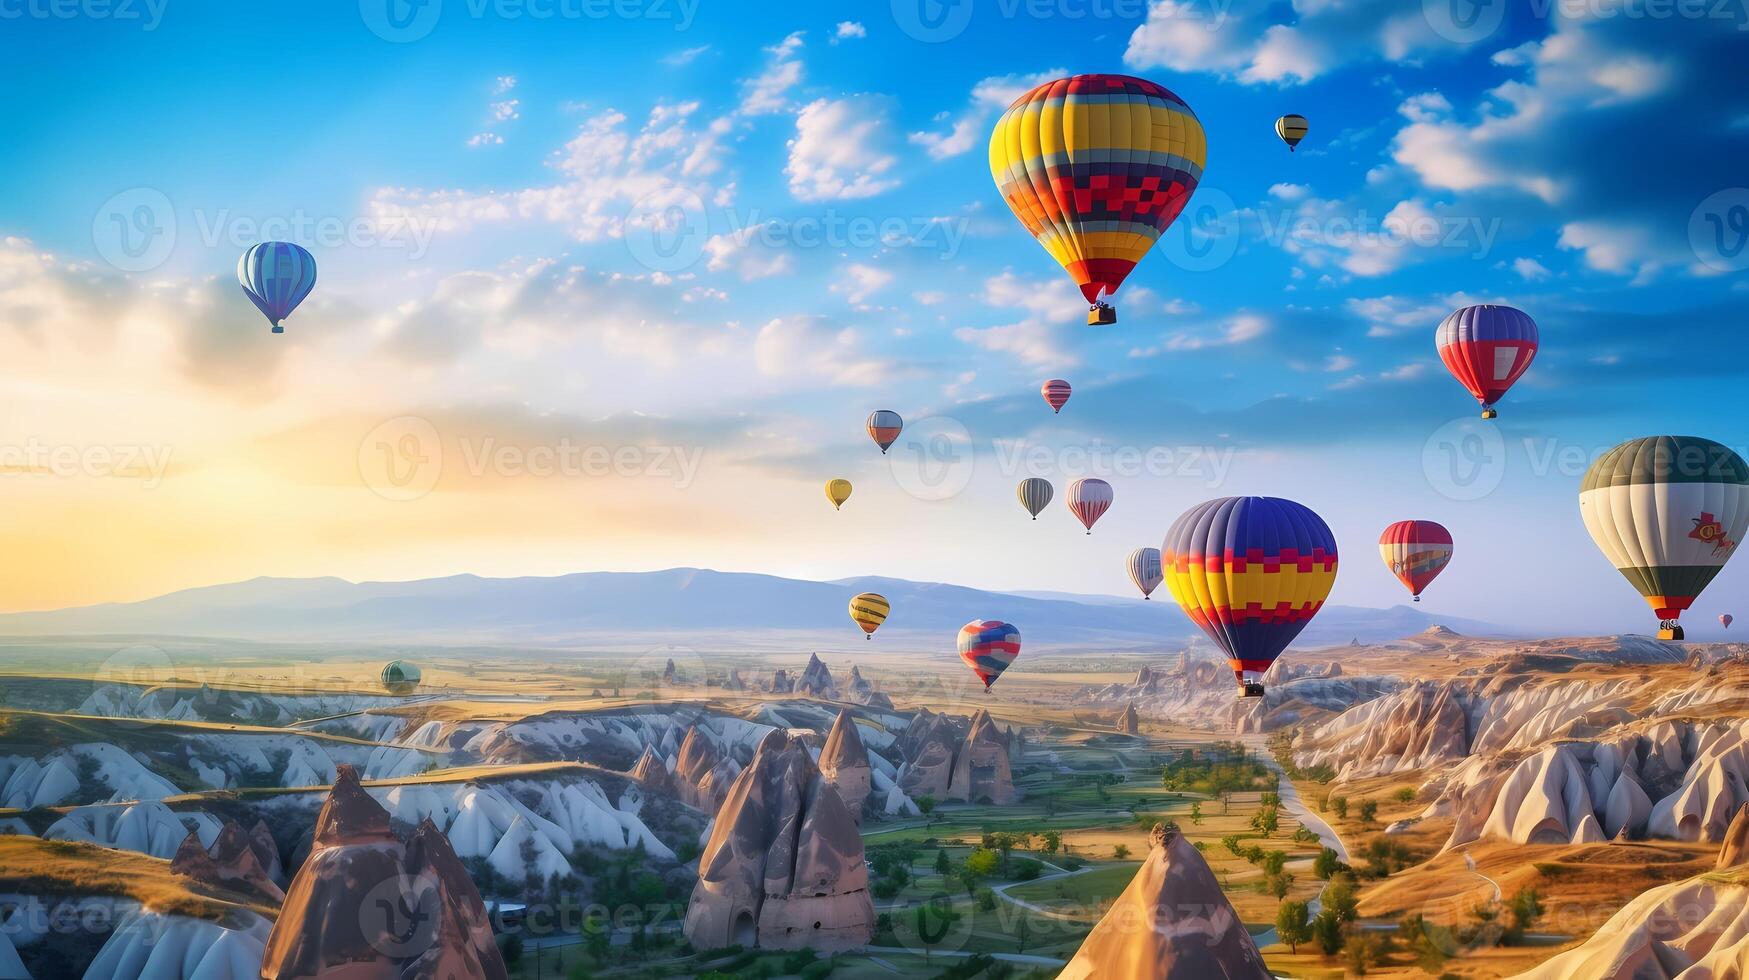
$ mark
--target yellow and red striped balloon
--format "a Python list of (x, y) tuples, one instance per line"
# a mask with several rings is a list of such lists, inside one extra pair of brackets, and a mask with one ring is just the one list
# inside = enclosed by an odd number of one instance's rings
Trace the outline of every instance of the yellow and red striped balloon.
[(853, 597), (849, 603), (849, 614), (853, 621), (872, 639), (872, 635), (890, 614), (890, 602), (883, 596), (869, 591)]
[(1179, 215), (1202, 178), (1207, 144), (1202, 126), (1188, 105), (1170, 90), (1144, 79), (1114, 74), (1084, 74), (1057, 79), (1035, 87), (1012, 103), (994, 127), (989, 146), (990, 167), (997, 187), (1016, 217), (1073, 279), (1090, 304), (1099, 304), (1101, 295), (1113, 295), (1136, 264)]

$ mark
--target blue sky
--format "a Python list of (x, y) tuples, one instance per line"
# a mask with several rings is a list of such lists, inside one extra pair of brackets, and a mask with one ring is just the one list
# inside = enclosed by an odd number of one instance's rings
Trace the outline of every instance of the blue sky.
[[(1651, 615), (1587, 540), (1574, 501), (1584, 461), (1630, 436), (1683, 431), (1745, 447), (1742, 222), (1749, 221), (1749, 16), (1735, 3), (1378, 1), (968, 0), (806, 6), (666, 0), (235, 5), (171, 0), (163, 5), (12, 6), (0, 40), (9, 180), (0, 211), (0, 316), (7, 358), (30, 377), (3, 443), (162, 448), (175, 458), (149, 496), (103, 472), (47, 483), (22, 474), (14, 528), (52, 557), (15, 591), (18, 608), (139, 595), (260, 573), (398, 577), (700, 564), (826, 577), (876, 572), (989, 587), (1125, 592), (1121, 558), (1198, 500), (1233, 492), (1294, 496), (1329, 518), (1346, 557), (1333, 601), (1381, 606), (1404, 598), (1375, 556), (1377, 531), (1401, 517), (1441, 520), (1457, 535), (1457, 557), (1426, 605), (1467, 617), (1560, 630), (1646, 629)], [(1132, 72), (1174, 89), (1200, 116), (1211, 148), (1203, 182), (1185, 215), (1118, 293), (1119, 324), (1090, 330), (1070, 282), (1008, 215), (989, 178), (984, 145), (1000, 106), (1035, 80), (1078, 71)], [(1543, 353), (1488, 427), (1433, 354), (1433, 328), (1452, 307), (1486, 300), (1522, 307), (1541, 325)], [(270, 340), (232, 283), (236, 254), (262, 236), (304, 241), (322, 265), (317, 294)], [(1048, 520), (1024, 523), (1011, 486), (1027, 475), (1107, 477), (1118, 502), (1088, 540), (1056, 506)], [(530, 472), (524, 456), (571, 438), (610, 448), (699, 450), (696, 472)], [(428, 493), (385, 492), (363, 448), (383, 428), (442, 447)], [(916, 439), (883, 461), (860, 431), (870, 409), (900, 410)], [(1697, 622), (1730, 608), (1749, 578), (1731, 566), (1696, 607)], [(1288, 110), (1310, 118), (1311, 136), (1290, 156), (1270, 128)], [(1047, 414), (1036, 386), (1060, 375), (1077, 388), (1062, 417)], [(818, 483), (843, 474), (858, 486), (842, 515), (825, 510)]]

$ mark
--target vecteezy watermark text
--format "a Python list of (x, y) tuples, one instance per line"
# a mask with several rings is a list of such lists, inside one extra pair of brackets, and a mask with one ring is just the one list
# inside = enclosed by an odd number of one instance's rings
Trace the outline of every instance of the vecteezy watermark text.
[[(459, 0), (449, 0), (451, 9), (472, 20), (539, 21), (578, 21), (635, 20), (672, 23), (674, 32), (687, 31), (694, 22), (701, 0)], [(409, 43), (428, 37), (445, 13), (445, 0), (359, 0), (359, 16), (369, 30), (384, 40), (396, 43)]]
[(0, 0), (0, 21), (29, 19), (48, 20), (98, 20), (125, 23), (139, 23), (142, 31), (154, 31), (161, 23), (169, 0)]
[(32, 438), (21, 444), (0, 444), (0, 477), (99, 478), (119, 478), (140, 480), (143, 489), (154, 489), (161, 483), (172, 460), (173, 447), (160, 445), (79, 445), (51, 443)]

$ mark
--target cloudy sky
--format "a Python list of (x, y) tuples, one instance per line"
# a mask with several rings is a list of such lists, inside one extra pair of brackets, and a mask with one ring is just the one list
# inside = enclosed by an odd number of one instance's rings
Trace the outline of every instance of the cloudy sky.
[[(1345, 557), (1333, 602), (1381, 607), (1407, 598), (1377, 558), (1377, 533), (1397, 518), (1438, 519), (1456, 534), (1457, 558), (1423, 603), (1431, 611), (1554, 630), (1650, 629), (1651, 613), (1592, 547), (1577, 516), (1576, 486), (1588, 460), (1626, 437), (1678, 431), (1749, 446), (1742, 305), (1749, 292), (1749, 20), (1740, 3), (1333, 0), (909, 0), (776, 6), (715, 0), (366, 0), (356, 5), (133, 0), (30, 8), (0, 32), (9, 179), (0, 190), (0, 494), (0, 608), (49, 608), (263, 575), (401, 578), (698, 565), (814, 577), (877, 573), (995, 588), (1127, 593), (1121, 558), (1198, 500), (1236, 493), (1294, 496), (1329, 519)], [(984, 142), (1001, 107), (1035, 81), (1075, 71), (1133, 72), (1177, 91), (1207, 128), (1209, 163), (1191, 207), (1118, 294), (1119, 324), (1090, 329), (1074, 287), (1008, 214), (990, 179)], [(1544, 350), (1490, 425), (1436, 359), (1432, 331), (1452, 307), (1487, 301), (1518, 305), (1540, 323)], [(274, 337), (235, 285), (237, 254), (263, 238), (306, 244), (322, 269), (316, 292)], [(1018, 479), (1110, 480), (1117, 503), (1089, 538), (1057, 504), (1033, 524), (1013, 498)], [(1696, 605), (1697, 627), (1744, 596), (1749, 566), (1739, 562)], [(883, 459), (861, 428), (877, 407), (904, 415), (908, 438)], [(1292, 156), (1273, 136), (1275, 116), (1306, 114), (1312, 133)], [(1074, 399), (1053, 418), (1036, 389), (1052, 376), (1073, 381)], [(837, 475), (857, 486), (843, 513), (832, 512), (819, 485)]]

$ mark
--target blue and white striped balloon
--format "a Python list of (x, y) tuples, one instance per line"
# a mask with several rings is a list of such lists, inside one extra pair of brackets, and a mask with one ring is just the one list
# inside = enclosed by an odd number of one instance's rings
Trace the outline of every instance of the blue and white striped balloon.
[(238, 279), (244, 291), (255, 305), (269, 320), (275, 333), (283, 333), (281, 322), (312, 292), (316, 279), (316, 263), (310, 252), (297, 244), (273, 241), (256, 244), (246, 250), (238, 262)]

